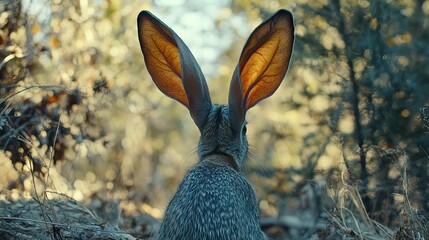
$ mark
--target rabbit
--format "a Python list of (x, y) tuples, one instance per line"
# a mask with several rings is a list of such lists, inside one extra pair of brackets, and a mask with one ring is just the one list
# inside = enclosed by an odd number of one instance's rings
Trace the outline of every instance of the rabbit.
[(147, 69), (152, 79), (162, 93), (186, 106), (201, 135), (198, 145), (198, 163), (188, 171), (168, 205), (164, 218), (155, 237), (157, 240), (190, 239), (206, 240), (241, 239), (268, 239), (259, 226), (259, 211), (255, 192), (252, 186), (242, 173), (241, 170), (248, 153), (248, 143), (246, 137), (246, 112), (262, 100), (272, 95), (278, 88), (286, 74), (292, 54), (294, 39), (294, 26), (292, 14), (282, 8), (257, 27), (247, 40), (231, 80), (227, 105), (212, 104), (206, 80), (193, 55), (179, 36), (164, 23), (148, 11), (141, 11), (137, 20), (139, 41)]

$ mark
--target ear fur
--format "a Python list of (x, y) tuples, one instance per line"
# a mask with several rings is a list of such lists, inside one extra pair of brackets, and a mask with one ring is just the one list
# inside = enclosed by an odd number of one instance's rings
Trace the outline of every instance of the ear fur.
[(242, 51), (240, 59), (231, 81), (229, 96), (230, 122), (231, 120), (233, 127), (241, 128), (244, 121), (246, 112), (262, 100), (270, 96), (277, 90), (287, 71), (292, 53), (294, 38), (294, 27), (292, 14), (288, 11), (283, 9), (278, 11), (265, 21), (258, 26), (249, 37)]
[[(294, 38), (294, 26), (292, 14), (288, 10), (281, 9), (257, 27), (249, 37), (242, 51), (239, 62), (235, 70), (231, 81), (228, 101), (230, 122), (233, 128), (241, 129), (247, 111), (262, 100), (270, 96), (277, 90), (287, 71), (292, 53)], [(200, 68), (189, 49), (175, 32), (148, 11), (142, 11), (138, 17), (138, 31), (140, 44), (147, 68), (157, 87), (166, 95), (180, 102), (188, 108), (195, 123), (202, 132), (212, 105), (206, 81)]]
[(139, 40), (142, 52), (145, 60), (146, 66), (156, 86), (166, 95), (178, 101), (188, 108), (192, 117), (198, 128), (202, 131), (208, 115), (212, 106), (211, 100), (206, 81), (200, 67), (189, 49), (177, 34), (159, 19), (147, 11), (142, 11), (138, 16), (137, 23)]

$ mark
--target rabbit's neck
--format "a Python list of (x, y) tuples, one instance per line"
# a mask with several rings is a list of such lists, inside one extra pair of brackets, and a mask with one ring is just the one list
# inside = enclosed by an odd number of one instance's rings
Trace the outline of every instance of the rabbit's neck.
[(200, 162), (203, 164), (208, 163), (213, 163), (223, 165), (227, 165), (232, 168), (238, 172), (240, 171), (239, 167), (233, 157), (227, 154), (221, 153), (217, 153), (201, 158)]

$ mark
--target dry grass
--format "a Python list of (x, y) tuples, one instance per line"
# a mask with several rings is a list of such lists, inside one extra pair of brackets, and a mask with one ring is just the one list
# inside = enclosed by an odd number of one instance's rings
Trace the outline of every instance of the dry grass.
[(4, 200), (0, 202), (1, 215), (0, 220), (0, 238), (5, 239), (100, 239), (135, 239), (134, 237), (118, 228), (118, 226), (100, 218), (88, 208), (71, 199), (65, 199), (51, 200), (41, 202), (34, 200), (19, 200), (15, 202)]
[[(50, 192), (43, 193), (31, 199), (26, 194), (7, 191), (3, 191), (0, 195), (2, 200), (0, 204), (0, 238), (5, 239), (138, 239), (147, 239), (159, 222), (142, 213), (137, 213), (133, 216), (127, 214), (127, 206), (118, 200), (95, 197), (85, 205), (63, 195)], [(279, 219), (275, 218), (269, 218), (263, 219), (263, 223), (270, 226), (269, 232), (273, 233), (272, 229), (280, 226), (288, 228), (287, 234), (272, 234), (273, 239), (366, 239), (370, 240), (393, 239), (408, 239), (419, 240), (428, 239), (429, 233), (429, 222), (413, 208), (408, 200), (394, 222), (398, 222), (397, 226), (386, 226), (372, 219), (367, 213), (357, 187), (347, 184), (347, 174), (343, 174), (343, 183), (340, 189), (328, 191), (331, 203), (324, 203), (325, 208), (320, 211), (319, 216), (315, 216), (314, 224), (310, 224), (309, 219), (305, 219), (305, 212), (298, 216), (284, 216)], [(405, 175), (403, 189), (408, 189)], [(57, 196), (49, 200), (47, 194), (51, 196)], [(314, 195), (319, 198), (323, 195)]]
[(340, 235), (338, 239), (372, 239), (376, 240), (385, 239), (395, 239), (399, 240), (406, 239), (418, 240), (429, 239), (429, 223), (427, 219), (413, 207), (409, 197), (409, 179), (407, 175), (407, 160), (402, 167), (402, 175), (404, 198), (405, 199), (402, 205), (397, 207), (399, 214), (392, 213), (393, 217), (390, 221), (393, 225), (387, 226), (371, 218), (364, 204), (361, 196), (356, 185), (350, 185), (351, 181), (348, 172), (344, 167), (342, 170), (342, 185), (339, 189), (331, 190), (330, 195), (335, 205), (330, 209), (325, 209), (329, 216), (328, 220), (335, 224), (336, 232)]

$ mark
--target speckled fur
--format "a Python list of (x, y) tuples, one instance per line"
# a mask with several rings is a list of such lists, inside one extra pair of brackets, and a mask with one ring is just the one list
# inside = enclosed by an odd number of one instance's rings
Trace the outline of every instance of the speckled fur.
[(251, 185), (241, 173), (231, 166), (235, 163), (239, 169), (247, 156), (248, 146), (246, 137), (242, 132), (234, 134), (228, 119), (228, 107), (220, 105), (213, 105), (204, 128), (203, 133), (200, 139), (198, 152), (200, 160), (186, 175), (178, 188), (176, 193), (167, 208), (164, 219), (161, 225), (156, 239), (160, 240), (169, 239), (211, 239), (215, 240), (238, 239), (248, 240), (257, 239), (267, 239), (265, 235), (261, 230), (259, 224), (259, 213), (255, 193)]
[[(211, 154), (217, 153), (224, 154), (233, 158), (235, 166), (235, 168), (241, 168), (248, 151), (248, 145), (246, 137), (242, 132), (234, 132), (229, 121), (228, 111), (228, 107), (223, 105), (214, 104), (210, 112), (201, 137), (199, 142), (198, 153), (200, 159)], [(245, 126), (241, 126), (242, 129)]]
[(148, 11), (141, 11), (137, 18), (137, 29), (141, 48), (147, 69), (157, 87), (166, 95), (176, 100), (188, 108), (191, 117), (200, 131), (201, 135), (198, 146), (198, 162), (184, 177), (166, 210), (165, 215), (155, 239), (162, 240), (260, 240), (268, 239), (259, 226), (259, 212), (254, 189), (240, 171), (248, 154), (248, 145), (246, 137), (246, 125), (245, 116), (248, 110), (264, 99), (270, 96), (277, 90), (286, 74), (292, 53), (294, 38), (293, 14), (284, 9), (280, 9), (256, 28), (249, 37), (241, 53), (240, 58), (232, 76), (228, 94), (228, 106), (212, 104), (208, 86), (200, 67), (189, 49), (183, 41), (174, 31)]

